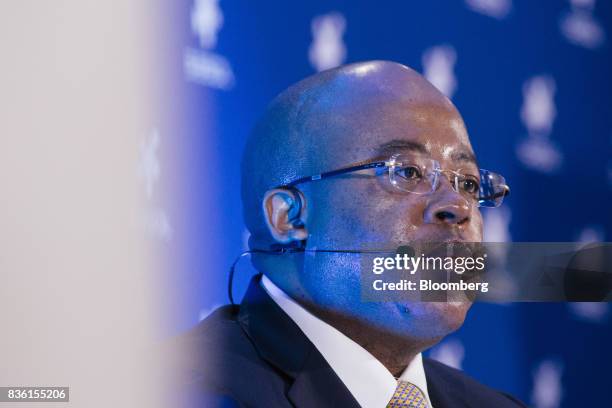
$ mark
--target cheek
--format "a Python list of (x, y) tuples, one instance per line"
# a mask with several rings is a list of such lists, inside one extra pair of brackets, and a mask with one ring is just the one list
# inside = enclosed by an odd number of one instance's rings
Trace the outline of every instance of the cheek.
[(417, 195), (399, 194), (393, 190), (388, 190), (380, 180), (369, 182), (362, 180), (343, 180), (326, 189), (312, 192), (313, 203), (309, 209), (309, 218), (307, 224), (310, 234), (309, 243), (321, 248), (327, 246), (345, 247), (360, 246), (392, 245), (399, 242), (405, 242), (416, 238), (419, 228), (423, 226), (424, 199)]
[(417, 240), (424, 223), (424, 218), (425, 202), (422, 196), (414, 195), (404, 195), (400, 198), (397, 198), (389, 204), (388, 216), (391, 221), (388, 226), (387, 231), (387, 239), (396, 244)]
[(483, 238), (483, 218), (480, 211), (477, 207), (474, 211), (470, 225), (470, 241), (477, 242), (482, 242)]
[(390, 193), (385, 193), (381, 198), (376, 201), (375, 205), (365, 209), (363, 216), (364, 221), (370, 233), (375, 233), (379, 242), (395, 247), (400, 243), (412, 240), (416, 238), (419, 230), (423, 225), (423, 218), (424, 204), (422, 199), (418, 196), (401, 195)]
[(365, 245), (388, 239), (388, 231), (395, 220), (384, 192), (380, 192), (373, 183), (367, 183), (361, 179), (362, 186), (348, 180), (342, 180), (343, 184), (337, 183), (326, 192), (320, 191), (312, 195), (313, 203), (310, 207), (307, 225), (310, 235), (309, 242), (320, 247), (327, 245), (346, 246)]

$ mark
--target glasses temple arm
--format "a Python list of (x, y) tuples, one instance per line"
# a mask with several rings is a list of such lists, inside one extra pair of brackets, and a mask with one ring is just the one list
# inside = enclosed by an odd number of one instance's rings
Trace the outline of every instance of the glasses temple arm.
[(311, 176), (303, 177), (293, 181), (285, 185), (286, 187), (290, 187), (307, 182), (315, 181), (332, 177), (352, 172), (368, 169), (386, 167), (388, 164), (384, 161), (379, 161), (381, 162), (376, 162), (353, 166), (348, 167), (323, 173)]

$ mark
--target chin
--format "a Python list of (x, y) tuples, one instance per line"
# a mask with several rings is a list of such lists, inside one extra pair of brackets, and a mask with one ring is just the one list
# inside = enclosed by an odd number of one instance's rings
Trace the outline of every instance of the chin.
[(410, 337), (422, 339), (440, 339), (460, 328), (464, 322), (467, 312), (472, 304), (467, 301), (455, 301), (453, 302), (423, 302), (406, 304), (399, 306), (403, 311), (405, 316), (407, 329)]

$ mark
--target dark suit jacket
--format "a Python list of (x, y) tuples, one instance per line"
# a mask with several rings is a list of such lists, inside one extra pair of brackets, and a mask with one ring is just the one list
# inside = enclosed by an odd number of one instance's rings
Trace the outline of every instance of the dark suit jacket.
[[(257, 275), (252, 281), (243, 301), (239, 307), (224, 306), (218, 309), (187, 334), (178, 339), (175, 345), (187, 352), (186, 369), (183, 364), (184, 381), (193, 406), (214, 407), (360, 407), (352, 395), (315, 347), (292, 320), (269, 296), (260, 285), (261, 275)], [(434, 408), (467, 407), (520, 407), (525, 406), (515, 399), (481, 384), (463, 373), (433, 360), (425, 358), (423, 360), (429, 394)]]

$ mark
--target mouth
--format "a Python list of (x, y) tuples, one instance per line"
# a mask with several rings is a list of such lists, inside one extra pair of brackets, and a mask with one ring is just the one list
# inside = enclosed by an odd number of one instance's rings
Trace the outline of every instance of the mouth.
[(462, 280), (466, 282), (478, 282), (482, 276), (484, 272), (483, 268), (476, 268), (477, 261), (484, 262), (482, 258), (486, 258), (484, 247), (481, 242), (473, 242), (460, 239), (454, 237), (446, 239), (440, 241), (420, 243), (415, 245), (412, 253), (414, 257), (419, 257), (423, 259), (422, 265), (426, 264), (428, 266), (422, 269), (418, 272), (423, 278), (434, 279), (439, 281), (458, 282)]

